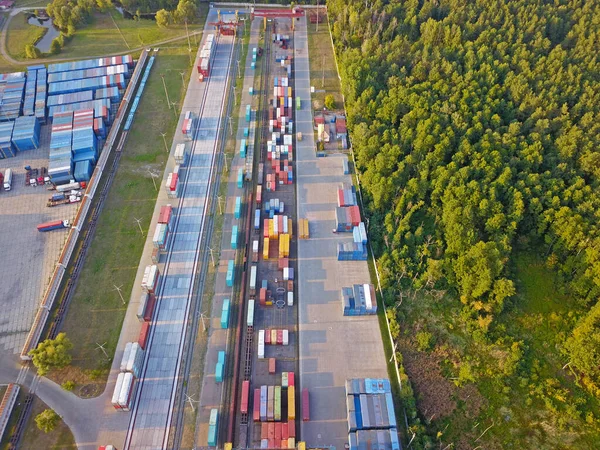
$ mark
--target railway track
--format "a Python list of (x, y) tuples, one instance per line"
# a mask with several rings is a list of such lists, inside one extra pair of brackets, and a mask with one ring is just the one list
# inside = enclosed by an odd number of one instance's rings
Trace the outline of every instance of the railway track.
[[(205, 280), (208, 254), (208, 244), (212, 235), (214, 224), (213, 220), (206, 220), (215, 210), (219, 186), (219, 175), (222, 169), (223, 161), (222, 157), (224, 145), (222, 137), (227, 129), (227, 122), (220, 119), (218, 125), (219, 131), (212, 154), (210, 173), (204, 213), (201, 222), (201, 229), (194, 267), (192, 272), (193, 280), (190, 291), (191, 298), (186, 312), (184, 336), (181, 346), (176, 378), (172, 390), (164, 438), (162, 444), (162, 448), (176, 448), (180, 446), (183, 430), (185, 396), (187, 395), (187, 381), (190, 373), (194, 342), (194, 338), (198, 329), (197, 312), (201, 306), (201, 298)], [(199, 136), (200, 129), (210, 87), (214, 80), (214, 76), (209, 76), (200, 104), (198, 125), (194, 131), (193, 143), (190, 152), (190, 160), (188, 168), (193, 166), (193, 159)], [(130, 448), (140, 399), (143, 388), (143, 383), (135, 401), (124, 448)], [(228, 62), (226, 75), (228, 79), (231, 75), (232, 58), (237, 48), (234, 42), (227, 57)], [(178, 206), (182, 205), (186, 195), (186, 189), (191, 170), (187, 169), (184, 188), (178, 202)], [(142, 377), (145, 379), (150, 351), (146, 351)], [(167, 274), (172, 255), (169, 251), (165, 265), (165, 274)], [(176, 233), (180, 218), (179, 213), (176, 217), (175, 229)], [(229, 96), (226, 110), (229, 114), (231, 101)], [(163, 294), (164, 282), (159, 289), (159, 298)], [(149, 338), (151, 343), (154, 333), (154, 327)], [(156, 318), (158, 308), (154, 313)]]

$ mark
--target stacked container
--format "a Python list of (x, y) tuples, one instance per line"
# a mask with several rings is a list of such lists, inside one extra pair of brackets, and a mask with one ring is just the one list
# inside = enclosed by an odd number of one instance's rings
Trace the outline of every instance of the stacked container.
[(167, 192), (167, 196), (170, 198), (178, 198), (181, 184), (179, 181), (179, 165), (176, 165), (172, 173), (168, 174), (167, 179), (165, 183), (165, 188)]
[(341, 188), (338, 189), (338, 206), (341, 207), (353, 206), (357, 205), (357, 201), (355, 187), (351, 185), (344, 183)]
[(48, 75), (48, 83), (55, 83), (69, 81), (74, 81), (83, 79), (92, 78), (122, 74), (123, 76), (128, 78), (130, 73), (129, 67), (125, 64), (121, 64), (121, 65), (92, 68), (61, 72), (53, 72)]
[(354, 242), (350, 243), (338, 243), (338, 261), (366, 261), (368, 256), (366, 244), (365, 246), (362, 242)]
[(223, 382), (224, 377), (225, 357), (225, 352), (223, 351), (219, 351), (218, 354), (218, 359), (215, 370), (215, 381), (218, 382)]
[(23, 103), (23, 115), (28, 116), (34, 116), (35, 110), (36, 81), (37, 79), (37, 69), (28, 68), (27, 77), (25, 87), (25, 97)]
[(343, 287), (341, 290), (341, 298), (344, 316), (376, 315), (377, 311), (377, 301), (374, 286), (370, 284), (356, 284), (351, 287)]
[(204, 81), (209, 75), (211, 67), (212, 60), (216, 47), (215, 35), (210, 33), (207, 37), (205, 42), (200, 53), (200, 58), (198, 62), (197, 68), (199, 76), (199, 81)]
[(2, 159), (16, 156), (17, 152), (16, 148), (12, 142), (12, 134), (14, 126), (14, 121), (9, 121), (7, 122), (0, 122), (0, 159)]
[(34, 116), (22, 116), (15, 119), (14, 128), (12, 134), (12, 141), (15, 148), (20, 151), (36, 149), (39, 148), (40, 125)]
[(52, 95), (48, 96), (46, 104), (50, 107), (58, 105), (63, 105), (83, 102), (90, 101), (94, 99), (94, 92), (90, 90), (86, 90), (88, 91), (83, 91), (71, 93), (63, 94)]
[(49, 107), (48, 117), (52, 118), (57, 114), (63, 112), (69, 112), (88, 109), (93, 109), (95, 117), (101, 117), (107, 125), (111, 122), (110, 110), (111, 104), (110, 99), (104, 98), (103, 99), (93, 100), (69, 104), (56, 105)]
[[(86, 172), (85, 169), (89, 169), (88, 181), (91, 174), (91, 170), (97, 161), (98, 155), (98, 151), (97, 140), (95, 136), (93, 128), (94, 120), (94, 111), (90, 109), (75, 111), (73, 117), (73, 131), (72, 144), (73, 160), (75, 164), (76, 179), (77, 181), (85, 181)], [(80, 180), (77, 177), (78, 174), (84, 177)], [(85, 162), (90, 164), (79, 164)]]
[(159, 271), (158, 266), (154, 265), (150, 265), (146, 267), (141, 285), (143, 292), (154, 294), (157, 288), (160, 275)]
[(358, 206), (351, 206), (347, 207), (336, 207), (336, 232), (352, 232), (354, 226), (359, 226), (360, 221), (361, 223), (360, 212)]
[(49, 84), (49, 88), (48, 93), (51, 94), (72, 93), (87, 90), (95, 91), (102, 88), (115, 86), (121, 89), (125, 89), (126, 85), (126, 80), (124, 74), (119, 74), (115, 75), (109, 75), (91, 78), (87, 78), (76, 80), (56, 82)]
[(64, 72), (76, 70), (114, 65), (127, 64), (131, 69), (133, 66), (133, 57), (130, 55), (125, 55), (123, 56), (118, 56), (98, 58), (93, 59), (50, 64), (48, 67), (48, 73)]
[(73, 178), (73, 164), (71, 150), (72, 140), (73, 112), (64, 112), (56, 116), (53, 121), (51, 134), (48, 173), (52, 181), (55, 185), (70, 183)]
[(233, 259), (228, 261), (228, 266), (226, 276), (226, 285), (229, 287), (233, 287), (234, 277), (234, 263)]
[(46, 109), (47, 87), (47, 72), (46, 68), (42, 65), (37, 71), (36, 91), (35, 106), (35, 116), (41, 124), (46, 124)]
[(230, 300), (225, 298), (223, 302), (222, 309), (220, 323), (222, 329), (227, 329), (228, 327), (229, 320), (230, 306)]
[(13, 73), (7, 74), (0, 79), (0, 120), (2, 121), (15, 119), (20, 115), (23, 99), (26, 78), (24, 72), (17, 72)]
[(111, 103), (119, 104), (121, 98), (121, 94), (119, 89), (116, 85), (112, 87), (109, 87), (97, 89), (94, 94), (94, 99), (101, 99), (105, 98), (110, 99)]
[(141, 293), (139, 308), (138, 306), (137, 316), (138, 320), (142, 322), (149, 322), (152, 318), (153, 313), (156, 302), (156, 298), (155, 295), (147, 292)]

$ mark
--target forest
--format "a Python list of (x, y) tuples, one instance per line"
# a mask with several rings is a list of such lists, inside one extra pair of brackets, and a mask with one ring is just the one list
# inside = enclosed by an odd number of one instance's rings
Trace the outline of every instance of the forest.
[[(327, 0), (329, 20), (343, 86), (350, 132), (375, 254), (389, 313), (411, 383), (407, 383), (406, 406), (411, 421), (412, 447), (428, 448), (438, 441), (456, 448), (473, 448), (485, 441), (487, 448), (593, 448), (600, 439), (600, 135), (600, 0), (455, 0), (357, 1)], [(426, 386), (419, 379), (425, 374), (440, 380), (439, 387)]]

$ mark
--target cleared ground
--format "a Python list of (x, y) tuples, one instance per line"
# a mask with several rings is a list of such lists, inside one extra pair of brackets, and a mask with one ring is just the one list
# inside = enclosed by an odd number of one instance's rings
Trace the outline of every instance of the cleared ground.
[(39, 149), (19, 152), (16, 157), (0, 160), (0, 169), (4, 174), (8, 167), (13, 170), (13, 187), (11, 191), (0, 191), (0, 230), (0, 246), (3, 256), (3, 267), (0, 273), (0, 307), (3, 313), (0, 319), (0, 351), (15, 353), (20, 352), (24, 343), (45, 289), (58, 259), (67, 235), (67, 230), (56, 230), (44, 233), (37, 232), (37, 224), (53, 220), (73, 219), (79, 204), (63, 205), (50, 208), (45, 205), (52, 192), (48, 191), (46, 186), (25, 187), (25, 166), (29, 165), (33, 168), (47, 167), (50, 137), (50, 126), (43, 126), (40, 139), (41, 144)]
[(124, 150), (117, 173), (104, 207), (101, 213), (92, 245), (88, 253), (63, 329), (74, 343), (72, 367), (56, 375), (58, 381), (74, 380), (79, 384), (93, 383), (97, 385), (94, 391), (98, 392), (105, 384), (105, 372), (94, 381), (96, 374), (93, 370), (107, 371), (110, 364), (96, 347), (96, 343), (107, 343), (105, 347), (109, 355), (113, 356), (127, 306), (123, 304), (114, 286), (121, 287), (124, 298), (128, 302), (145, 241), (141, 234), (135, 219), (139, 217), (146, 236), (157, 196), (150, 173), (155, 174), (158, 188), (167, 158), (165, 147), (161, 133), (166, 133), (165, 139), (171, 143), (177, 122), (176, 116), (167, 106), (161, 75), (165, 75), (165, 82), (172, 102), (183, 97), (183, 90), (180, 72), (183, 71), (186, 84), (190, 73), (186, 48), (161, 50), (156, 59)]
[(316, 90), (311, 96), (313, 103), (313, 109), (322, 109), (326, 95), (330, 94), (334, 96), (336, 108), (343, 109), (343, 98), (341, 92), (341, 88), (334, 57), (334, 53), (330, 36), (327, 21), (318, 24), (310, 24), (307, 19), (308, 45), (310, 68), (310, 76), (311, 84)]

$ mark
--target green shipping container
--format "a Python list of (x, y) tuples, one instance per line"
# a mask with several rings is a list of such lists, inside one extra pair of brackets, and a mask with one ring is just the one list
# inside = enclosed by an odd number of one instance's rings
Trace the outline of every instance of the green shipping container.
[(296, 99), (296, 109), (299, 110), (301, 109), (301, 101), (299, 96), (297, 96)]
[(237, 219), (239, 219), (241, 215), (241, 197), (237, 196), (239, 197), (236, 197), (235, 204), (234, 217)]
[(217, 444), (217, 427), (212, 425), (209, 426), (208, 434), (208, 438), (207, 445), (210, 446), (216, 446)]
[(234, 261), (229, 259), (228, 263), (228, 267), (226, 277), (226, 283), (228, 287), (233, 287), (234, 277)]
[(218, 362), (223, 364), (224, 366), (225, 362), (225, 351), (219, 351), (218, 356)]
[(233, 226), (232, 229), (231, 244), (231, 248), (233, 249), (237, 249), (238, 232), (238, 228), (237, 226)]
[(251, 116), (251, 107), (252, 106), (248, 105), (246, 107), (246, 115), (245, 115), (247, 123), (248, 122), (250, 122)]
[(229, 317), (230, 305), (230, 301), (229, 299), (225, 299), (223, 303), (221, 318), (221, 328), (223, 329), (227, 329), (228, 327)]
[(237, 187), (240, 189), (244, 188), (243, 187), (243, 168), (241, 168), (238, 170), (237, 183)]
[(224, 365), (221, 363), (217, 363), (216, 366), (215, 374), (216, 382), (223, 382), (224, 372)]
[(240, 156), (241, 158), (245, 158), (246, 156), (246, 139), (242, 139), (240, 143)]

